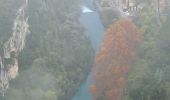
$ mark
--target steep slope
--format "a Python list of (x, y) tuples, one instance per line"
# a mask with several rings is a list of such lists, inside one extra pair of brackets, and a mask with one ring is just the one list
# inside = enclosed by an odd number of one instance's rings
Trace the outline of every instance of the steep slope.
[[(70, 100), (72, 96), (79, 87), (83, 80), (84, 80), (90, 69), (91, 64), (93, 56), (93, 51), (91, 47), (90, 43), (86, 37), (85, 37), (78, 21), (79, 14), (80, 8), (80, 0), (68, 0), (70, 1), (62, 0), (49, 0), (51, 1), (43, 0), (29, 0), (27, 15), (29, 16), (30, 34), (27, 38), (25, 50), (19, 55), (19, 74), (17, 78), (11, 82), (11, 86), (7, 93), (5, 97), (8, 100), (57, 100)], [(8, 0), (1, 0), (0, 6), (1, 10), (0, 20), (3, 22), (0, 25), (1, 26), (0, 39), (1, 43), (10, 36), (9, 34), (11, 29), (13, 20), (15, 16), (15, 12), (23, 1), (21, 0), (16, 0), (12, 1)]]

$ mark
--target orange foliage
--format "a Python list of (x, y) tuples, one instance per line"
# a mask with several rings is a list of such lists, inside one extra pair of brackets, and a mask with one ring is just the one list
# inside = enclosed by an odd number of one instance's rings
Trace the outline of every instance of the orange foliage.
[(90, 92), (92, 95), (96, 95), (97, 91), (97, 90), (96, 86), (92, 85), (90, 87)]
[(119, 20), (114, 24), (109, 27), (105, 34), (103, 44), (98, 54), (96, 55), (95, 62), (92, 72), (92, 87), (90, 87), (90, 92), (94, 98), (94, 100), (121, 100), (121, 98), (123, 91), (124, 86), (126, 81), (126, 77), (137, 56), (136, 47), (142, 40), (142, 37), (140, 33), (139, 35), (139, 30), (132, 21), (128, 20)]

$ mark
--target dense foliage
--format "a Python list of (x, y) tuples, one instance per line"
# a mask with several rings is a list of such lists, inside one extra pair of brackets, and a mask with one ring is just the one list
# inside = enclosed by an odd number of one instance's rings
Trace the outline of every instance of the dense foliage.
[[(143, 41), (141, 45), (139, 45), (138, 52), (139, 57), (133, 63), (129, 65), (128, 61), (130, 60), (134, 61), (131, 57), (123, 55), (122, 59), (117, 59), (122, 55), (121, 51), (123, 51), (129, 55), (133, 52), (135, 52), (134, 49), (127, 50), (128, 46), (125, 48), (119, 48), (124, 44), (128, 43), (132, 48), (135, 41), (129, 43), (128, 41), (123, 41), (122, 36), (127, 32), (121, 33), (124, 28), (119, 29), (120, 27), (115, 28), (117, 23), (115, 22), (112, 28), (109, 27), (106, 35), (108, 35), (108, 38), (105, 37), (103, 44), (104, 49), (102, 47), (97, 57), (96, 55), (97, 62), (95, 62), (95, 66), (93, 68), (93, 74), (90, 91), (95, 100), (169, 100), (170, 98), (169, 93), (170, 95), (170, 82), (169, 78), (170, 74), (170, 38), (169, 40), (170, 34), (170, 17), (169, 8), (162, 4), (166, 4), (166, 0), (135, 0), (144, 7), (134, 16), (130, 17), (133, 21), (138, 27), (140, 31), (143, 35)], [(116, 32), (121, 37), (117, 37), (113, 35), (114, 33), (116, 36)], [(131, 36), (131, 40), (136, 39), (135, 37)], [(122, 40), (122, 42), (117, 42), (118, 40)], [(114, 49), (119, 47), (118, 51)], [(108, 33), (113, 33), (110, 36)], [(126, 75), (125, 72), (129, 72)], [(159, 4), (157, 3), (162, 2)], [(127, 34), (130, 35), (130, 33)], [(126, 28), (129, 29), (131, 28)]]
[(109, 27), (105, 34), (104, 41), (101, 49), (97, 55), (96, 57), (94, 66), (92, 72), (92, 84), (90, 88), (90, 91), (94, 99), (95, 100), (121, 100), (125, 83), (126, 83), (126, 77), (134, 62), (136, 58), (136, 48), (137, 44), (141, 42), (142, 38), (140, 34), (138, 29), (132, 21), (125, 19), (118, 21)]
[(128, 77), (128, 81), (126, 85), (127, 85), (124, 93), (125, 96), (124, 96), (123, 100), (169, 100), (170, 98), (169, 96), (170, 92), (169, 87), (170, 89), (170, 82), (169, 78), (170, 72), (169, 74), (170, 68), (170, 45), (169, 47), (170, 39), (169, 40), (170, 33), (169, 35), (170, 28), (169, 30), (170, 24), (170, 19), (169, 13), (167, 8), (166, 7), (166, 11), (162, 12), (161, 17), (161, 24), (162, 25), (158, 24), (157, 14), (152, 4), (152, 2), (149, 2), (150, 6), (143, 10), (143, 11), (140, 15), (138, 20), (136, 20), (136, 21), (141, 28), (142, 28), (144, 37), (144, 42), (141, 46), (139, 52), (140, 50), (140, 58), (132, 69)]
[[(10, 88), (7, 92), (5, 99), (8, 100), (69, 100), (74, 94), (88, 73), (89, 72), (93, 56), (93, 51), (91, 47), (90, 43), (86, 37), (85, 37), (78, 21), (79, 14), (80, 8), (80, 0), (33, 0), (29, 0), (27, 14), (29, 17), (30, 33), (27, 38), (26, 45), (23, 51), (19, 56), (19, 74), (17, 78), (11, 82)], [(0, 44), (2, 45), (4, 41), (8, 39), (12, 30), (13, 21), (15, 17), (15, 13), (23, 2), (23, 0), (0, 0)]]

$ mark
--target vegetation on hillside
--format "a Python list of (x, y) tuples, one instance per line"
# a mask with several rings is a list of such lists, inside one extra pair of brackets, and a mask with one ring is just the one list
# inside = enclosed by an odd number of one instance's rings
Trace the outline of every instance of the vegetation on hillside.
[[(70, 1), (62, 0), (29, 0), (27, 12), (27, 16), (29, 16), (30, 34), (28, 36), (26, 40), (26, 46), (22, 52), (19, 56), (19, 74), (17, 78), (10, 83), (10, 87), (5, 96), (5, 100), (69, 100), (75, 93), (87, 75), (90, 70), (90, 67), (92, 63), (93, 51), (90, 43), (83, 33), (82, 29), (83, 30), (78, 21), (80, 10), (80, 0), (68, 0)], [(23, 0), (0, 0), (0, 45), (10, 37), (12, 29), (13, 21), (15, 17), (15, 13), (23, 2)], [(0, 49), (3, 47), (1, 45)]]
[[(170, 27), (170, 16), (169, 9), (165, 7), (163, 11), (158, 12), (159, 5), (157, 5), (156, 0), (138, 0), (138, 2), (143, 4), (146, 6), (136, 15), (131, 17), (124, 18), (127, 20), (131, 19), (139, 30), (143, 38), (143, 40), (140, 45), (138, 44), (138, 48), (134, 50), (134, 43), (138, 43), (133, 40), (138, 38), (130, 34), (132, 33), (126, 31), (132, 29), (130, 28), (131, 24), (127, 24), (128, 28), (126, 29), (119, 25), (117, 20), (113, 25), (113, 26), (108, 28), (106, 32), (105, 37), (102, 48), (99, 53), (96, 57), (96, 61), (92, 71), (92, 75), (93, 73), (90, 89), (90, 91), (94, 99), (95, 100), (169, 100), (170, 98), (169, 93), (170, 95), (170, 79), (169, 81), (170, 71), (170, 38), (169, 40), (170, 34), (169, 35)], [(139, 56), (133, 60), (131, 56), (127, 56), (135, 52)], [(123, 41), (125, 34), (127, 34), (126, 39), (129, 34), (131, 39), (124, 41)], [(122, 57), (124, 59), (118, 59)], [(128, 49), (132, 47), (133, 49)], [(128, 41), (130, 40), (133, 42)], [(121, 41), (123, 42), (116, 42)]]
[(169, 30), (170, 24), (170, 15), (168, 9), (161, 15), (161, 27), (158, 22), (157, 15), (154, 10), (152, 6), (153, 6), (151, 1), (150, 3), (150, 7), (146, 8), (140, 16), (139, 15), (140, 21), (139, 19), (136, 21), (139, 26), (143, 29), (144, 41), (139, 50), (140, 59), (136, 62), (135, 66), (132, 69), (128, 77), (128, 80), (124, 94), (124, 100), (136, 100), (136, 98), (139, 100), (169, 100), (169, 96), (170, 92), (169, 87), (170, 89), (170, 81), (168, 77), (170, 76), (169, 70), (170, 68), (170, 45), (169, 47), (170, 39), (169, 40), (170, 33), (169, 35), (170, 28)]

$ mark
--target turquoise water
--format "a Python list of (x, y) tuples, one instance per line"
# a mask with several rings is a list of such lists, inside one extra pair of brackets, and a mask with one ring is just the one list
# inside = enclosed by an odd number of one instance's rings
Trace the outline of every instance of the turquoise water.
[[(103, 26), (99, 16), (98, 12), (94, 10), (93, 0), (85, 0), (83, 5), (86, 6), (91, 9), (95, 11), (94, 12), (88, 13), (82, 13), (80, 17), (80, 21), (83, 27), (86, 29), (85, 34), (90, 40), (93, 47), (96, 53), (98, 51), (100, 47), (103, 40), (104, 27)], [(90, 81), (90, 74), (88, 77), (82, 85), (79, 90), (73, 98), (72, 100), (92, 100), (92, 98), (89, 93), (88, 90), (90, 84), (89, 79)]]
[(92, 46), (93, 47), (95, 51), (99, 51), (98, 50), (100, 47), (103, 40), (104, 27), (103, 26), (100, 19), (98, 12), (94, 11), (96, 12), (88, 13), (82, 13), (80, 19), (81, 24), (85, 27), (86, 31), (85, 30), (85, 35), (90, 39)]

